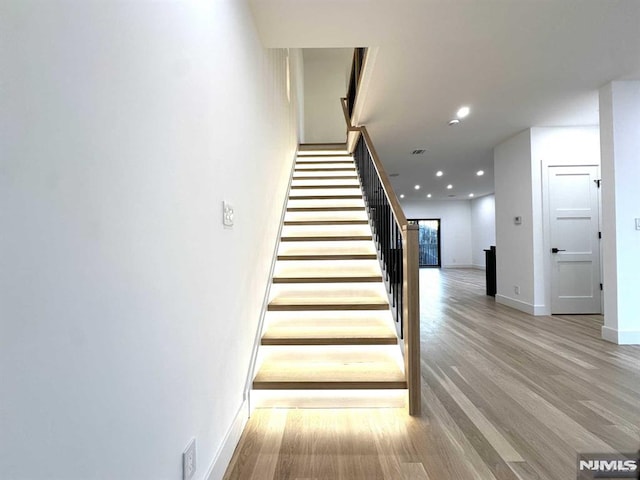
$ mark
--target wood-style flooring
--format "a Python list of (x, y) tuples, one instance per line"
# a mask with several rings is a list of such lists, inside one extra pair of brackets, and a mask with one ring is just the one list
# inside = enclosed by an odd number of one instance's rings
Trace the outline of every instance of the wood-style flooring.
[(422, 418), (409, 417), (404, 409), (257, 409), (249, 420), (224, 479), (257, 480), (313, 479), (324, 480), (424, 479), (437, 480), (490, 480), (575, 479), (577, 453), (637, 451), (640, 446), (640, 346), (617, 346), (600, 339), (601, 316), (571, 316), (533, 317), (496, 303), (484, 293), (484, 271), (422, 269), (420, 274), (422, 347)]

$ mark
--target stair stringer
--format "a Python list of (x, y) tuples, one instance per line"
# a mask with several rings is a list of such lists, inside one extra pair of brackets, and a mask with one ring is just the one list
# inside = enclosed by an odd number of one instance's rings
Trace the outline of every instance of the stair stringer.
[(272, 280), (274, 275), (277, 262), (278, 252), (280, 245), (284, 223), (291, 187), (293, 181), (298, 153), (297, 148), (292, 159), (290, 175), (282, 206), (280, 221), (272, 257), (271, 265), (263, 299), (260, 315), (252, 349), (248, 371), (243, 392), (243, 401), (247, 401), (249, 414), (253, 411), (251, 400), (251, 393), (253, 381), (255, 374), (255, 369), (258, 357), (258, 353), (261, 343), (271, 290), (273, 284)]

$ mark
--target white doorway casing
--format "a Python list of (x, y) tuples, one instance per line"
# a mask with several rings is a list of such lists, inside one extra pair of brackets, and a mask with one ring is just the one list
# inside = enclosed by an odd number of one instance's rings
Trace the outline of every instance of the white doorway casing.
[(640, 344), (640, 318), (637, 301), (640, 278), (640, 231), (635, 228), (635, 218), (640, 218), (640, 190), (637, 185), (640, 174), (640, 163), (637, 158), (640, 147), (640, 81), (613, 82), (600, 89), (600, 116), (602, 159), (603, 263), (605, 325), (602, 329), (602, 338), (617, 344)]
[(588, 166), (550, 166), (546, 168), (547, 194), (547, 216), (549, 228), (551, 267), (549, 282), (552, 314), (600, 314), (602, 310), (599, 227), (599, 169), (597, 165)]
[[(542, 314), (547, 315), (558, 312), (552, 312), (552, 283), (553, 255), (550, 250), (554, 247), (565, 248), (559, 245), (553, 245), (551, 237), (548, 170), (553, 167), (569, 167), (573, 166), (592, 167), (600, 174), (600, 135), (598, 126), (583, 126), (579, 127), (539, 127), (531, 129), (532, 135), (532, 155), (537, 161), (540, 179), (541, 205), (541, 220), (542, 239), (539, 257), (544, 274), (542, 284), (544, 298), (543, 302), (545, 306)], [(600, 312), (602, 312), (602, 295), (599, 291), (599, 286), (602, 276), (600, 243), (597, 244), (600, 267), (596, 295), (600, 295)], [(599, 192), (597, 208), (599, 217), (599, 229), (601, 230), (601, 218), (599, 214), (601, 210)]]

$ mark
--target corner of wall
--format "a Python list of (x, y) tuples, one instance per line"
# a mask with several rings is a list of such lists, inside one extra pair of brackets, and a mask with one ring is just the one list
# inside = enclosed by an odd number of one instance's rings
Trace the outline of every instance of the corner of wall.
[(535, 305), (527, 302), (503, 295), (497, 294), (495, 297), (496, 303), (510, 307), (528, 314), (534, 316), (540, 316), (549, 315), (548, 307), (541, 305)]
[(623, 331), (612, 328), (605, 326), (601, 327), (601, 336), (603, 340), (619, 345), (640, 345), (640, 330), (632, 331)]

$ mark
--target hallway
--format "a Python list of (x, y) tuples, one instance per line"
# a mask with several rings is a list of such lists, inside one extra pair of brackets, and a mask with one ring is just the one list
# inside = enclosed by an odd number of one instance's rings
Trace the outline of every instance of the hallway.
[(411, 418), (404, 409), (256, 410), (248, 424), (224, 478), (231, 479), (351, 479), (429, 479), (433, 480), (520, 479), (575, 479), (577, 453), (636, 451), (640, 445), (640, 346), (616, 346), (600, 339), (601, 316), (570, 316), (532, 317), (498, 304), (484, 294), (484, 271), (456, 269), (425, 269), (421, 271), (422, 387), (423, 417)]

